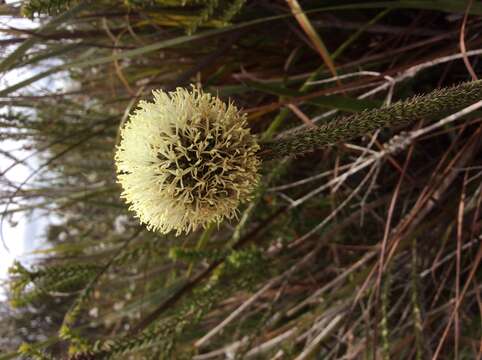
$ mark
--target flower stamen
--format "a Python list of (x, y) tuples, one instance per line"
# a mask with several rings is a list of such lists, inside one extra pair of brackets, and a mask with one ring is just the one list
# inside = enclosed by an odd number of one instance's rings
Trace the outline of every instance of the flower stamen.
[(260, 162), (256, 155), (259, 147), (246, 126), (246, 117), (232, 104), (226, 104), (216, 97), (206, 94), (195, 88), (191, 91), (180, 88), (168, 94), (161, 91), (154, 91), (155, 103), (140, 102), (139, 107), (121, 132), (121, 141), (116, 154), (119, 181), (123, 188), (123, 196), (140, 219), (151, 228), (165, 233), (175, 229), (177, 233), (190, 231), (213, 222), (219, 223), (224, 217), (231, 218), (236, 215), (236, 209), (240, 203), (248, 199), (258, 180), (257, 172)]

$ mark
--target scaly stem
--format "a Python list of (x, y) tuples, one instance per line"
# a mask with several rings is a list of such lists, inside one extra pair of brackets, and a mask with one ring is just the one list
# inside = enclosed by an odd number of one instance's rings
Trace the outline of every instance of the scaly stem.
[(402, 126), (418, 120), (433, 120), (458, 111), (482, 99), (482, 81), (474, 81), (461, 84), (453, 87), (436, 90), (426, 95), (414, 97), (408, 100), (398, 102), (388, 107), (366, 111), (348, 116), (339, 117), (328, 123), (318, 127), (296, 132), (290, 136), (260, 143), (261, 149), (258, 154), (263, 160), (267, 160), (300, 154), (318, 149), (326, 145), (349, 140), (364, 135), (369, 132), (380, 128)]

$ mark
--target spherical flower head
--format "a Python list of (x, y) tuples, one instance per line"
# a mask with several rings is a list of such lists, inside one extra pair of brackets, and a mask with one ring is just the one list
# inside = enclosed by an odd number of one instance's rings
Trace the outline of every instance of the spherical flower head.
[(212, 223), (220, 223), (224, 217), (233, 219), (240, 203), (248, 200), (259, 179), (258, 172), (260, 161), (256, 155), (259, 147), (247, 127), (246, 115), (242, 113), (231, 103), (226, 104), (218, 98), (193, 87), (191, 91), (180, 87), (174, 92), (153, 91), (154, 103), (142, 101), (121, 130), (121, 139), (115, 155), (118, 180), (123, 189), (122, 196), (139, 218), (149, 229), (167, 233), (174, 230), (178, 236), (182, 232), (187, 233)]

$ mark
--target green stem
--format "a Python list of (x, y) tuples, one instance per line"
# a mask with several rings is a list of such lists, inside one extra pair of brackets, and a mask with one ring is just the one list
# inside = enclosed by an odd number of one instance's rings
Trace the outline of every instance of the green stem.
[(402, 126), (418, 120), (434, 120), (456, 112), (482, 99), (482, 80), (464, 83), (453, 87), (436, 90), (426, 95), (414, 97), (408, 100), (398, 102), (388, 107), (365, 111), (349, 116), (339, 117), (328, 123), (316, 128), (298, 131), (287, 137), (261, 143), (261, 148), (258, 154), (263, 160), (267, 160), (300, 154), (318, 149), (330, 144), (349, 140), (366, 134), (379, 128)]

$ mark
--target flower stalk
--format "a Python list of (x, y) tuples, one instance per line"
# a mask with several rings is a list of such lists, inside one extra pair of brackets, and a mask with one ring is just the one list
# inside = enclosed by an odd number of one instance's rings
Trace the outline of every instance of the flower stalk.
[(399, 127), (418, 120), (431, 120), (442, 117), (458, 111), (482, 99), (482, 81), (475, 81), (465, 83), (452, 87), (436, 90), (426, 95), (413, 97), (408, 100), (398, 102), (388, 107), (364, 111), (353, 115), (339, 117), (321, 126), (295, 132), (290, 136), (273, 140), (268, 142), (260, 143), (261, 148), (257, 155), (263, 160), (267, 160), (298, 155), (318, 149), (330, 144), (347, 141), (375, 130), (386, 127)]

